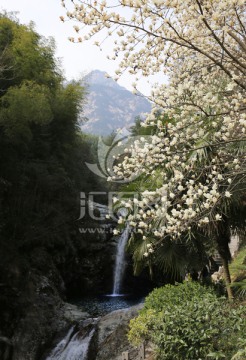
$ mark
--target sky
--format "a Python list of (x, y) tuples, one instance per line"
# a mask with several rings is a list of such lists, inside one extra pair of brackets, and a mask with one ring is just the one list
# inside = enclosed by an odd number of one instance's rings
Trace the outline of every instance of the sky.
[[(117, 61), (107, 60), (107, 55), (110, 54), (114, 44), (107, 42), (102, 51), (92, 43), (94, 42), (77, 43), (77, 44), (69, 42), (68, 37), (75, 35), (72, 23), (68, 21), (64, 23), (60, 20), (60, 16), (65, 15), (65, 10), (61, 5), (60, 0), (0, 0), (0, 10), (13, 11), (18, 12), (17, 16), (22, 24), (29, 24), (32, 20), (36, 25), (36, 31), (41, 35), (46, 37), (53, 36), (56, 42), (56, 56), (61, 59), (64, 72), (67, 79), (79, 79), (91, 71), (97, 69), (107, 72), (109, 75), (114, 76), (114, 72), (117, 68)], [(149, 79), (143, 78), (139, 84), (139, 90), (145, 95), (150, 95), (150, 86), (149, 81), (156, 82), (155, 78)], [(117, 82), (121, 85), (131, 90), (131, 85), (134, 81), (134, 78), (127, 74), (123, 74), (125, 75)]]

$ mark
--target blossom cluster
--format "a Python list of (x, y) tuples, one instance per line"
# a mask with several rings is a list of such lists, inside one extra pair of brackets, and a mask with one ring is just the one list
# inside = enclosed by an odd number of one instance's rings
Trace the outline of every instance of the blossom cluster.
[[(127, 69), (138, 81), (139, 76), (147, 76), (161, 72), (169, 78), (168, 84), (157, 84), (153, 87), (150, 99), (154, 105), (152, 110), (143, 126), (156, 126), (156, 133), (151, 136), (151, 141), (139, 138), (128, 150), (124, 161), (115, 168), (116, 175), (128, 177), (137, 172), (142, 172), (142, 182), (150, 176), (154, 184), (151, 190), (147, 189), (141, 193), (141, 200), (129, 199), (123, 205), (130, 209), (134, 207), (134, 201), (138, 201), (138, 212), (133, 214), (129, 213), (127, 220), (144, 238), (146, 231), (161, 241), (167, 236), (175, 239), (194, 225), (201, 227), (212, 222), (220, 221), (223, 217), (222, 203), (230, 201), (238, 184), (245, 180), (245, 154), (244, 149), (246, 137), (246, 6), (245, 0), (140, 0), (96, 1), (73, 1), (74, 8), (66, 13), (68, 18), (78, 21), (81, 26), (74, 27), (81, 41), (88, 40), (103, 32), (105, 37), (114, 36), (115, 46), (110, 58), (114, 60), (121, 53), (121, 61), (117, 76)], [(162, 120), (161, 112), (168, 116), (169, 121)], [(102, 41), (96, 40), (95, 45), (102, 46)], [(64, 7), (69, 1), (62, 0)], [(137, 80), (133, 87), (137, 91)]]

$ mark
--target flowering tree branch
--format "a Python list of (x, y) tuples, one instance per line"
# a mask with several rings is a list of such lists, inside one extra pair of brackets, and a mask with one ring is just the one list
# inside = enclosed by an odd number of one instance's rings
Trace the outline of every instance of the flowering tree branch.
[[(167, 236), (176, 239), (185, 231), (189, 230), (191, 226), (202, 227), (222, 221), (227, 227), (230, 205), (241, 187), (245, 191), (245, 182), (246, 82), (245, 78), (246, 66), (246, 5), (244, 0), (169, 0), (73, 1), (69, 10), (69, 0), (62, 0), (63, 7), (67, 7), (67, 17), (83, 25), (73, 27), (79, 36), (77, 40), (83, 42), (103, 33), (104, 40), (94, 42), (100, 47), (106, 38), (114, 37), (115, 45), (111, 59), (115, 60), (117, 56), (121, 55), (120, 67), (117, 71), (117, 77), (127, 70), (136, 76), (136, 83), (132, 86), (137, 90), (138, 76), (147, 76), (160, 72), (168, 77), (168, 84), (158, 84), (153, 87), (150, 99), (155, 104), (143, 127), (156, 126), (156, 133), (146, 140), (136, 141), (130, 150), (130, 155), (115, 169), (119, 177), (128, 177), (137, 172), (141, 172), (143, 177), (151, 177), (156, 184), (151, 191), (146, 190), (137, 204), (138, 211), (129, 215), (128, 219), (145, 238), (145, 233), (152, 233), (158, 243), (164, 241)], [(155, 115), (162, 111), (170, 118), (169, 122), (163, 121)], [(125, 205), (131, 210), (137, 202), (130, 199)], [(70, 39), (75, 42), (75, 38)]]

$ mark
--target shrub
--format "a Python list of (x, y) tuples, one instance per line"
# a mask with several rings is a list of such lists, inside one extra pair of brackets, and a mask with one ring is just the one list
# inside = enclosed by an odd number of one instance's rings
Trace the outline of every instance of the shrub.
[(144, 307), (137, 318), (133, 319), (130, 323), (129, 340), (136, 345), (145, 340), (149, 340), (154, 344), (157, 357), (157, 359), (176, 360), (223, 359), (230, 359), (240, 348), (240, 334), (245, 333), (246, 329), (245, 315), (243, 307), (232, 308), (225, 298), (218, 298), (212, 288), (207, 288), (195, 282), (186, 282), (186, 283), (174, 285), (168, 285), (159, 289), (155, 289), (146, 299)]
[(234, 290), (235, 295), (242, 299), (246, 300), (246, 246), (239, 251), (239, 252), (236, 257), (230, 265), (230, 271), (232, 279), (232, 286)]

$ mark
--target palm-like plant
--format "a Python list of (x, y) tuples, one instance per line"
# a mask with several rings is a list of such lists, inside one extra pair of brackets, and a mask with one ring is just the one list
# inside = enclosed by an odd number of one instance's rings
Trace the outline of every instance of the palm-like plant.
[(246, 297), (246, 247), (244, 246), (239, 252), (236, 256), (232, 263), (230, 265), (230, 270), (232, 278), (232, 286), (235, 291), (235, 292), (240, 298), (245, 299)]
[[(132, 254), (134, 262), (134, 270), (135, 274), (139, 274), (146, 265), (149, 269), (151, 277), (154, 268), (158, 268), (163, 273), (168, 274), (174, 279), (184, 277), (185, 273), (191, 269), (198, 271), (202, 269), (208, 262), (208, 254), (212, 244), (208, 245), (208, 238), (203, 233), (199, 232), (194, 227), (193, 231), (185, 234), (175, 241), (169, 237), (165, 238), (165, 241), (161, 242), (151, 234), (146, 233), (144, 242), (142, 236), (133, 231), (128, 243), (128, 251)], [(140, 198), (142, 193), (146, 190), (150, 191), (154, 190), (162, 185), (162, 174), (163, 164), (160, 164), (160, 171), (155, 168), (155, 175), (144, 173), (132, 182), (122, 187), (123, 193), (136, 196)], [(153, 126), (142, 129), (137, 118), (136, 125), (131, 129), (134, 135), (148, 135), (155, 133), (155, 127)], [(159, 120), (161, 119), (165, 125), (169, 121), (166, 116), (163, 117), (159, 116)], [(152, 245), (155, 249), (153, 254), (148, 253), (148, 246)], [(152, 224), (157, 228), (159, 224)]]
[[(204, 127), (207, 131), (203, 138), (191, 145), (189, 155), (186, 159), (187, 164), (192, 166), (187, 171), (183, 173), (186, 179), (193, 179), (201, 184), (207, 185), (209, 180), (209, 175), (212, 174), (215, 159), (222, 180), (219, 184), (218, 191), (220, 195), (213, 207), (208, 209), (202, 207), (202, 200), (197, 199), (196, 207), (200, 207), (201, 211), (200, 216), (206, 216), (207, 221), (201, 227), (201, 224), (192, 220), (187, 229), (187, 234), (182, 233), (179, 237), (173, 240), (171, 234), (157, 240), (153, 234), (149, 235), (144, 233), (144, 237), (140, 241), (139, 236), (133, 235), (129, 243), (135, 263), (135, 269), (139, 270), (142, 266), (145, 255), (152, 255), (147, 257), (147, 264), (157, 264), (164, 269), (169, 268), (174, 272), (184, 268), (189, 262), (190, 257), (193, 261), (197, 258), (196, 254), (203, 258), (207, 251), (216, 249), (221, 257), (223, 263), (226, 286), (229, 298), (233, 297), (232, 289), (230, 285), (231, 281), (229, 269), (229, 264), (231, 257), (229, 246), (232, 232), (239, 234), (245, 232), (246, 218), (246, 199), (245, 194), (246, 182), (246, 178), (243, 166), (239, 172), (235, 172), (234, 167), (229, 165), (233, 162), (233, 158), (239, 158), (241, 163), (244, 164), (245, 158), (245, 141), (235, 142), (224, 144), (210, 142), (211, 134), (214, 130), (206, 118), (204, 120)], [(151, 173), (146, 172), (140, 177), (128, 186), (125, 190), (130, 191), (138, 192), (141, 199), (141, 193), (145, 190), (151, 191), (160, 188), (163, 182), (162, 174), (164, 170), (171, 181), (173, 175), (172, 171), (162, 163), (157, 166)], [(159, 229), (165, 222), (165, 213), (162, 218), (161, 216), (156, 220), (152, 221), (152, 228)], [(181, 202), (182, 193), (177, 192), (173, 201), (167, 210), (171, 212), (175, 205)], [(156, 252), (149, 254), (148, 252), (147, 246), (153, 246)], [(163, 123), (167, 122), (167, 118), (163, 118)], [(153, 126), (150, 131), (153, 133)], [(182, 256), (183, 261), (179, 260)], [(224, 149), (221, 153), (220, 149)], [(212, 182), (208, 186), (212, 186)]]
[[(229, 267), (229, 264), (231, 260), (231, 255), (229, 247), (232, 235), (237, 235), (244, 239), (246, 232), (246, 198), (245, 194), (246, 186), (246, 176), (245, 171), (233, 174), (232, 170), (229, 168), (221, 161), (221, 172), (225, 178), (230, 181), (230, 196), (226, 197), (223, 194), (224, 191), (223, 184), (220, 189), (221, 195), (219, 200), (215, 205), (208, 215), (210, 221), (201, 230), (204, 235), (209, 237), (217, 250), (222, 260), (224, 271), (224, 278), (229, 298), (233, 298), (233, 294), (231, 285), (231, 279)], [(191, 158), (195, 158), (198, 163), (205, 168), (209, 168), (213, 163), (213, 157), (219, 155), (215, 147), (207, 146), (207, 140), (206, 138), (202, 144), (201, 140), (197, 147), (200, 150), (194, 150), (191, 154)], [(227, 152), (229, 154), (230, 159), (239, 158), (245, 163), (245, 151), (246, 141), (241, 141), (230, 144), (227, 144)], [(221, 221), (214, 221), (214, 215), (217, 213), (222, 214)]]

